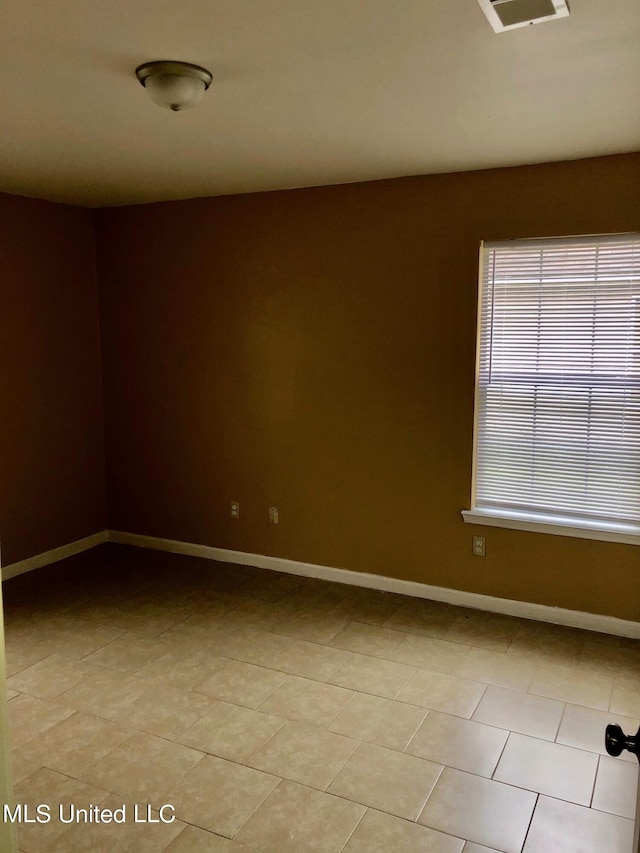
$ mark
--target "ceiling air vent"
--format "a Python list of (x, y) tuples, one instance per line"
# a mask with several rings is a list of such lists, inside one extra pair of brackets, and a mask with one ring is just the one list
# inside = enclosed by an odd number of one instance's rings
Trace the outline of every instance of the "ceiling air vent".
[(502, 32), (532, 24), (545, 22), (568, 16), (569, 10), (566, 0), (478, 0), (480, 6), (495, 32)]

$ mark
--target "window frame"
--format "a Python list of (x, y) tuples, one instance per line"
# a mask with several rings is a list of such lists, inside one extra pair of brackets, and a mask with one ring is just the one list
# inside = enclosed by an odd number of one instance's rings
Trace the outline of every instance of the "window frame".
[[(461, 511), (464, 522), (473, 524), (589, 539), (640, 545), (640, 524), (634, 524), (552, 512), (541, 512), (496, 506), (489, 507), (477, 505), (476, 497), (477, 491), (479, 424), (480, 413), (479, 392), (480, 383), (484, 285), (484, 266), (485, 244), (495, 245), (528, 242), (524, 239), (481, 241), (479, 254), (474, 391), (473, 442), (472, 461), (471, 508)], [(534, 241), (572, 239), (564, 237), (530, 238)], [(625, 235), (576, 235), (593, 237), (624, 236)]]

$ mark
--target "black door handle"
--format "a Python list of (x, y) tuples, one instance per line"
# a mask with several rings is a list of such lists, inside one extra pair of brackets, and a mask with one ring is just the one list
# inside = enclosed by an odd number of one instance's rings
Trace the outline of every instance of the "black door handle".
[(640, 728), (635, 735), (625, 735), (619, 724), (610, 724), (606, 726), (605, 739), (605, 746), (608, 754), (615, 757), (619, 756), (625, 749), (635, 754), (640, 763)]

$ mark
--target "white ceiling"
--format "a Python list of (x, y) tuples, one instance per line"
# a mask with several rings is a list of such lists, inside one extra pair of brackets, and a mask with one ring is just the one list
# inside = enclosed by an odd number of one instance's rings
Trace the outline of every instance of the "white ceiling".
[[(636, 0), (570, 0), (571, 17), (495, 35), (475, 0), (2, 0), (0, 7), (0, 190), (90, 206), (98, 206), (326, 184), (587, 157), (640, 150), (640, 2)], [(154, 106), (133, 74), (138, 63), (157, 59), (178, 59), (206, 66), (215, 77), (211, 88), (197, 108), (177, 114)]]

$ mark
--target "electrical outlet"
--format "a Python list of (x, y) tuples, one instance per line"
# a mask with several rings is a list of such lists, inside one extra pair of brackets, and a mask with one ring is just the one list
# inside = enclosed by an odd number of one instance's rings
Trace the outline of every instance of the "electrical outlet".
[(237, 501), (230, 501), (230, 516), (235, 519), (239, 519), (240, 511), (240, 503)]
[(486, 554), (486, 540), (484, 536), (473, 536), (472, 553), (476, 556), (484, 557)]
[(279, 515), (277, 507), (273, 506), (268, 507), (269, 523), (272, 524), (279, 524)]

